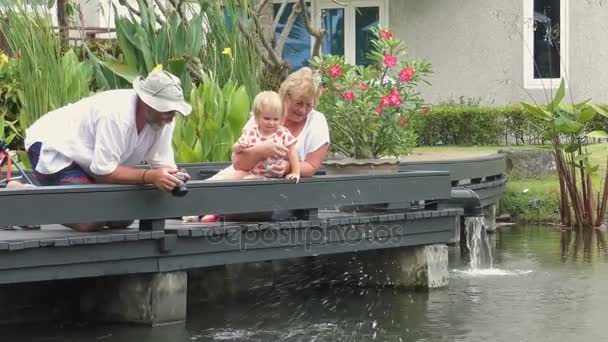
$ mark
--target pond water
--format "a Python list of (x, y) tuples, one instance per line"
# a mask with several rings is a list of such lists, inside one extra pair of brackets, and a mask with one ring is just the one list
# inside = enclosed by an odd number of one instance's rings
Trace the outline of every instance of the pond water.
[(303, 277), (270, 289), (259, 289), (242, 298), (221, 298), (211, 303), (196, 303), (189, 308), (189, 319), (186, 324), (152, 328), (118, 325), (77, 325), (4, 328), (0, 331), (1, 341), (175, 341), (371, 341), (580, 341), (606, 340), (608, 333), (605, 326), (608, 303), (608, 257), (603, 234), (594, 232), (585, 235), (563, 232), (551, 227), (527, 226), (515, 226), (501, 229), (490, 237), (494, 268), (469, 269), (468, 258), (455, 246), (450, 248), (450, 283), (448, 288), (426, 292), (383, 290), (365, 290), (335, 286), (314, 286), (316, 280)]

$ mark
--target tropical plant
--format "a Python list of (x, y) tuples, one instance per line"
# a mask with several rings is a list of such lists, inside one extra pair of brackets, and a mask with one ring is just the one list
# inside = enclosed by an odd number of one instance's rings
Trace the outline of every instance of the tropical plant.
[(20, 116), (20, 124), (23, 129), (30, 126), (38, 117), (51, 110), (60, 106), (64, 97), (64, 90), (62, 86), (63, 70), (61, 63), (61, 49), (59, 39), (53, 34), (50, 18), (47, 13), (39, 13), (39, 6), (30, 11), (23, 5), (11, 5), (3, 4), (0, 8), (2, 16), (9, 19), (1, 21), (2, 30), (13, 52), (19, 61), (17, 68), (22, 84), (22, 104)]
[[(120, 15), (114, 6), (116, 33), (120, 48), (122, 52), (122, 58), (117, 59), (109, 55), (105, 55), (102, 59), (98, 59), (93, 53), (89, 54), (93, 59), (111, 70), (117, 75), (130, 82), (140, 75), (145, 76), (159, 64), (175, 75), (180, 78), (186, 94), (192, 89), (192, 80), (188, 66), (193, 57), (198, 55), (203, 45), (203, 22), (200, 15), (196, 14), (186, 21), (176, 11), (169, 14), (159, 28), (155, 6), (148, 1), (138, 0), (138, 17), (131, 11), (129, 17)], [(104, 75), (96, 68), (96, 78), (101, 88), (110, 88), (117, 83), (104, 79)]]
[(16, 120), (20, 110), (19, 89), (20, 85), (17, 67), (18, 59), (8, 57), (4, 52), (0, 52), (0, 111), (10, 120)]
[(256, 41), (241, 33), (240, 27), (247, 31), (252, 31), (254, 27), (250, 15), (249, 9), (253, 4), (248, 1), (243, 1), (238, 6), (234, 0), (199, 0), (200, 10), (203, 15), (206, 29), (204, 43), (199, 55), (199, 60), (203, 62), (200, 66), (205, 73), (212, 76), (220, 85), (232, 80), (246, 87), (248, 94), (254, 94), (258, 92), (258, 79), (267, 75), (262, 75), (262, 62)]
[(360, 159), (378, 158), (385, 156), (398, 156), (406, 154), (415, 146), (416, 137), (408, 122), (412, 116), (422, 113), (427, 108), (416, 91), (418, 82), (423, 81), (423, 77), (431, 72), (431, 64), (423, 60), (405, 60), (405, 44), (386, 29), (373, 28), (372, 51), (368, 54), (372, 63), (366, 66), (346, 64), (342, 56), (315, 57), (312, 64), (320, 72), (322, 88), (318, 109), (325, 114), (330, 124), (332, 146), (336, 151), (349, 157)]
[(21, 109), (19, 113), (19, 124), (22, 130), (27, 128), (41, 116), (48, 112), (89, 95), (90, 67), (84, 62), (79, 62), (73, 52), (69, 51), (63, 57), (59, 37), (53, 33), (51, 19), (48, 12), (42, 8), (35, 6), (31, 8), (18, 4), (9, 4), (2, 2), (0, 6), (0, 15), (8, 20), (0, 21), (0, 26), (17, 60), (16, 68), (21, 84), (20, 91)]
[(231, 80), (221, 88), (215, 80), (203, 75), (203, 83), (193, 90), (190, 99), (193, 109), (192, 114), (185, 118), (178, 115), (173, 137), (173, 145), (177, 162), (207, 162), (226, 161), (230, 160), (231, 148), (235, 140), (239, 137), (242, 128), (247, 121), (250, 108), (250, 98), (244, 86), (239, 86)]
[(90, 95), (90, 85), (93, 74), (92, 68), (90, 64), (86, 62), (81, 62), (74, 51), (70, 49), (62, 56), (61, 66), (63, 70), (63, 77), (65, 96), (63, 100), (64, 104), (75, 102)]
[(608, 138), (608, 134), (604, 130), (589, 131), (589, 127), (597, 113), (608, 118), (608, 113), (588, 100), (578, 103), (571, 104), (564, 100), (566, 93), (563, 79), (559, 88), (548, 105), (522, 103), (523, 108), (535, 117), (533, 125), (547, 140), (551, 141), (555, 155), (560, 187), (560, 215), (563, 224), (580, 228), (596, 227), (603, 225), (608, 199), (608, 166), (604, 171), (602, 192), (596, 192), (593, 179), (599, 174), (600, 165), (594, 165), (590, 159), (590, 155), (585, 147), (588, 142), (588, 138)]
[(192, 82), (199, 84), (203, 73), (209, 75), (221, 84), (233, 80), (245, 86), (250, 94), (257, 93), (261, 64), (257, 42), (242, 34), (240, 27), (249, 32), (254, 29), (249, 16), (250, 1), (226, 0), (176, 0), (165, 3), (139, 0), (135, 5), (132, 1), (119, 0), (118, 3), (128, 11), (128, 17), (117, 17), (116, 22), (118, 40), (121, 49), (128, 49), (116, 57), (104, 54), (99, 59), (91, 53), (91, 57), (100, 62), (96, 67), (96, 81), (104, 89), (123, 87), (124, 83), (108, 77), (107, 70), (113, 70), (115, 75), (130, 81), (138, 75), (145, 75), (159, 63), (168, 70), (180, 77), (188, 95)]

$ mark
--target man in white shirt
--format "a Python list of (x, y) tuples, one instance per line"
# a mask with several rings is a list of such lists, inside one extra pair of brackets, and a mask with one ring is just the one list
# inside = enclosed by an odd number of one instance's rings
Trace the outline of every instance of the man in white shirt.
[[(177, 171), (171, 143), (175, 123), (173, 119), (176, 111), (188, 116), (193, 108), (185, 102), (180, 80), (175, 76), (165, 71), (155, 71), (145, 79), (139, 78), (133, 82), (133, 89), (114, 90), (102, 92), (46, 114), (26, 130), (25, 146), (36, 177), (41, 185), (66, 185), (100, 183), (127, 184), (153, 184), (162, 191), (169, 192), (181, 182), (174, 176)], [(115, 229), (130, 224), (98, 223), (65, 224), (76, 231), (97, 231), (107, 225)], [(152, 168), (143, 169), (134, 167), (145, 160)]]

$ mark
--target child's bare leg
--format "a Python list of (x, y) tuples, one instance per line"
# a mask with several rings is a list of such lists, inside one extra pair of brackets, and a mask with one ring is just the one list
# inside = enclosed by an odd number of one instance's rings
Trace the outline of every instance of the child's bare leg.
[[(231, 171), (226, 171), (220, 174), (216, 175), (206, 181), (220, 181), (235, 180), (239, 180), (244, 178), (249, 175), (249, 172), (238, 170), (229, 170)], [(199, 222), (199, 216), (182, 216), (182, 223), (188, 223)]]
[(230, 170), (214, 176), (207, 180), (214, 180), (212, 181), (223, 180), (239, 180), (244, 178), (249, 175), (249, 172), (240, 170)]

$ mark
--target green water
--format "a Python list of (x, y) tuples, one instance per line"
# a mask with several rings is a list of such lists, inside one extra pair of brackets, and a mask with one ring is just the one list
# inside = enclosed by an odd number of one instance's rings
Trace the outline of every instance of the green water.
[(320, 286), (318, 281), (305, 276), (295, 278), (271, 289), (252, 290), (245, 298), (219, 298), (211, 303), (200, 303), (189, 306), (189, 318), (187, 324), (153, 328), (118, 325), (78, 325), (5, 328), (0, 331), (0, 341), (173, 341), (177, 342), (198, 341), (441, 341), (608, 341), (606, 325), (608, 321), (608, 261), (603, 234), (582, 235), (564, 233), (550, 227), (520, 226), (503, 229), (490, 237), (495, 269), (469, 272), (465, 260), (457, 247), (450, 247), (450, 284), (448, 288), (427, 292), (396, 292), (392, 290), (366, 290), (333, 286)]

